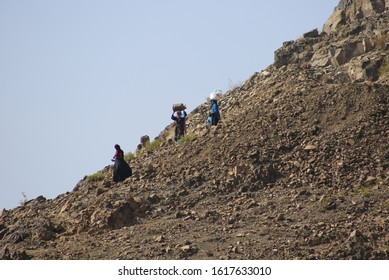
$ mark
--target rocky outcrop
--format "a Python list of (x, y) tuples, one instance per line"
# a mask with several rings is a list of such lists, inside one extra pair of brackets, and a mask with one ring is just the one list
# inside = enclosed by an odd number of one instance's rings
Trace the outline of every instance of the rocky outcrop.
[(274, 66), (278, 68), (288, 65), (296, 64), (302, 67), (310, 67), (327, 69), (332, 68), (337, 70), (337, 74), (334, 78), (341, 82), (362, 81), (367, 80), (374, 81), (379, 79), (380, 68), (386, 64), (386, 54), (389, 47), (389, 32), (388, 1), (376, 1), (358, 0), (356, 1), (341, 1), (333, 14), (324, 26), (321, 35), (317, 32), (311, 31), (304, 34), (303, 37), (295, 41), (285, 42), (282, 47), (275, 52), (275, 57)]
[(338, 6), (336, 7), (334, 12), (325, 24), (324, 23), (323, 32), (328, 33), (336, 32), (340, 29), (345, 26), (362, 20), (365, 18), (372, 17), (383, 14), (386, 16), (389, 9), (389, 0), (341, 0)]

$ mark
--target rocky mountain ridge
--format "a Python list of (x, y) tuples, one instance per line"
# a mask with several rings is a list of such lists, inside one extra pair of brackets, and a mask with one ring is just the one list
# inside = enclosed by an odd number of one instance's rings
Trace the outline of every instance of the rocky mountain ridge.
[(275, 53), (274, 64), (263, 71), (254, 74), (240, 86), (223, 95), (219, 103), (223, 121), (220, 126), (207, 130), (204, 123), (209, 107), (208, 103), (201, 104), (188, 115), (188, 138), (177, 146), (172, 140), (173, 124), (169, 125), (154, 142), (160, 144), (152, 148), (145, 143), (139, 145), (137, 157), (129, 159), (134, 175), (122, 183), (112, 183), (112, 166), (107, 166), (95, 176), (86, 177), (71, 191), (52, 200), (39, 197), (11, 210), (3, 210), (0, 216), (0, 259), (389, 259), (389, 120), (388, 116), (389, 68), (389, 35), (388, 0), (341, 0), (320, 34), (317, 30), (309, 31), (295, 41), (286, 42)]

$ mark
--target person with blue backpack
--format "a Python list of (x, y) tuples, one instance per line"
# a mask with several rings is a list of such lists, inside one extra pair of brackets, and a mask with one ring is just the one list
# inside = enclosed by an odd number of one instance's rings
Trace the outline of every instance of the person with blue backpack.
[(215, 90), (215, 91), (211, 93), (210, 97), (211, 101), (211, 105), (210, 112), (208, 118), (208, 127), (214, 126), (218, 126), (217, 125), (221, 118), (217, 101), (220, 97), (221, 95), (221, 91), (219, 90)]
[(217, 102), (218, 101), (214, 99), (212, 100), (211, 101), (211, 108), (210, 112), (209, 117), (210, 126), (217, 126), (218, 123), (220, 119), (220, 115), (219, 108)]

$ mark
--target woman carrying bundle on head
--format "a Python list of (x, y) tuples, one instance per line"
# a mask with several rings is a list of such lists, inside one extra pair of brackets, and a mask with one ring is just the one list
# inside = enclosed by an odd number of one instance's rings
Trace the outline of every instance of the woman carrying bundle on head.
[[(175, 133), (175, 137), (174, 139), (176, 143), (178, 143), (182, 136), (186, 135), (186, 125), (185, 120), (186, 122), (187, 113), (185, 112), (186, 106), (182, 103), (176, 103), (178, 104), (173, 104), (173, 112), (170, 118), (176, 122)], [(173, 114), (176, 112), (176, 115)]]
[(208, 127), (214, 126), (218, 126), (217, 125), (221, 118), (217, 101), (220, 99), (222, 92), (221, 90), (215, 90), (215, 91), (211, 93), (210, 98), (211, 102), (211, 106), (210, 111), (208, 117)]
[(170, 118), (176, 122), (175, 134), (175, 138), (174, 139), (177, 144), (183, 135), (184, 137), (186, 130), (186, 126), (185, 121), (187, 114), (185, 111), (177, 111), (175, 116), (173, 111), (172, 117)]

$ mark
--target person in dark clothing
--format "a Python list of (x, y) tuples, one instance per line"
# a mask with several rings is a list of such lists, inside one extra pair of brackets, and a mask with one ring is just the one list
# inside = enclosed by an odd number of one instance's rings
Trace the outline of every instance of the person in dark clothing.
[(187, 114), (185, 111), (181, 112), (181, 111), (177, 111), (177, 116), (174, 116), (174, 111), (171, 117), (171, 119), (175, 121), (177, 124), (175, 130), (175, 139), (174, 139), (177, 143), (181, 138), (181, 137), (185, 135), (186, 131), (186, 127), (185, 122)]
[(123, 181), (129, 177), (132, 176), (132, 170), (131, 168), (125, 160), (124, 157), (124, 153), (123, 151), (117, 143), (114, 147), (115, 147), (116, 151), (112, 161), (114, 161), (113, 174), (113, 180), (114, 182), (118, 182)]
[(213, 99), (211, 101), (211, 108), (210, 113), (208, 119), (208, 123), (209, 127), (213, 126), (217, 126), (218, 123), (220, 119), (220, 114), (217, 102), (217, 100)]

